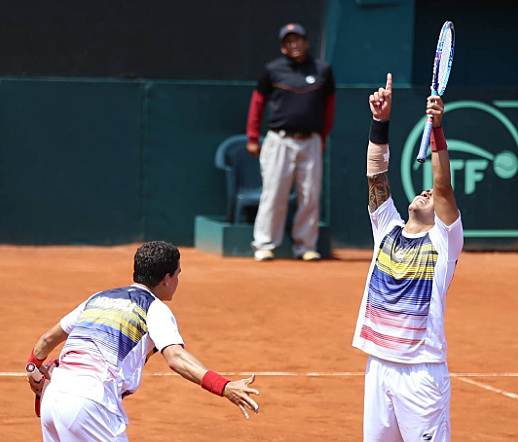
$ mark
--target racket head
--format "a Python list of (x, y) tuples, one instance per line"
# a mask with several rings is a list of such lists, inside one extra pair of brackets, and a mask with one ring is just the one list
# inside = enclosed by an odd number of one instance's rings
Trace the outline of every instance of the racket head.
[(438, 95), (442, 96), (446, 88), (452, 66), (454, 52), (455, 38), (455, 32), (453, 23), (450, 21), (446, 21), (442, 26), (438, 41), (434, 62), (432, 82), (432, 91)]

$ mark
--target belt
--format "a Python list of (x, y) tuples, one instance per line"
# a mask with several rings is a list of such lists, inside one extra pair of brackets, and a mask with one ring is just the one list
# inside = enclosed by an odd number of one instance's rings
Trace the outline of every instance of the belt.
[(269, 129), (276, 133), (280, 136), (284, 138), (284, 137), (288, 137), (292, 138), (296, 140), (303, 140), (308, 139), (312, 137), (314, 132), (298, 132), (288, 131), (281, 129)]

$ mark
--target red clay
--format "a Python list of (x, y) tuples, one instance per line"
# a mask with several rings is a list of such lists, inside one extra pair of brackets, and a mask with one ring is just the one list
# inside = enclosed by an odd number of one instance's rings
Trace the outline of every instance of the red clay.
[[(245, 421), (236, 407), (177, 376), (150, 376), (154, 373), (171, 373), (161, 355), (155, 355), (146, 367), (144, 380), (139, 391), (124, 401), (131, 420), (128, 432), (131, 441), (217, 442), (222, 441), (337, 441), (358, 442), (362, 440), (363, 376), (353, 374), (364, 371), (366, 356), (350, 346), (371, 255), (370, 251), (342, 250), (335, 252), (336, 259), (315, 263), (281, 260), (259, 264), (248, 258), (223, 258), (186, 248), (182, 252), (182, 271), (179, 289), (170, 305), (177, 319), (188, 349), (212, 369), (222, 372), (288, 372), (299, 376), (259, 375), (255, 385), (262, 392), (258, 398), (260, 413)], [(110, 248), (90, 247), (0, 247), (1, 313), (4, 322), (2, 342), (3, 373), (14, 372), (21, 374), (30, 351), (39, 336), (89, 295), (102, 289), (131, 284), (132, 260), (137, 245)], [(449, 294), (446, 320), (450, 371), (454, 373), (518, 373), (518, 322), (515, 315), (518, 310), (518, 254), (496, 253), (464, 253), (461, 257)], [(502, 376), (467, 377), (494, 391), (452, 377), (452, 424), (454, 441), (501, 442), (518, 440), (518, 400), (497, 391), (518, 394), (518, 377)], [(24, 377), (1, 374), (0, 379), (0, 432), (2, 441), (41, 441), (39, 421), (33, 414), (33, 397)], [(353, 375), (307, 377), (308, 372), (328, 373), (347, 372)]]

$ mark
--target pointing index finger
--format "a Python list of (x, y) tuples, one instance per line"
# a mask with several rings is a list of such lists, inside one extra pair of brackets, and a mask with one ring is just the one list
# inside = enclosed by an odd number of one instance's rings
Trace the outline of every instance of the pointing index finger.
[(387, 76), (386, 85), (385, 89), (390, 92), (392, 91), (392, 75), (391, 73), (387, 73)]

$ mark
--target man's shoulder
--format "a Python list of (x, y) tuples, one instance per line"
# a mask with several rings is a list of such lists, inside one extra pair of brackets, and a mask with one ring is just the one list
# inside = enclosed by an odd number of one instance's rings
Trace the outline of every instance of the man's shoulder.
[(285, 67), (289, 65), (289, 61), (286, 57), (282, 56), (269, 61), (265, 64), (265, 68), (268, 70), (273, 70), (278, 68)]
[(120, 287), (99, 292), (91, 296), (87, 301), (87, 305), (90, 307), (103, 305), (107, 307), (112, 305), (113, 307), (134, 304), (138, 305), (145, 310), (147, 310), (151, 304), (159, 300), (147, 289), (134, 285), (129, 286)]
[(325, 71), (330, 70), (332, 69), (330, 64), (327, 61), (319, 59), (311, 58), (312, 62), (316, 65), (319, 70)]

